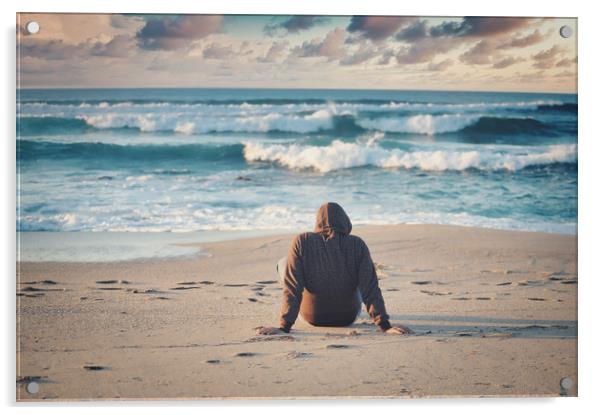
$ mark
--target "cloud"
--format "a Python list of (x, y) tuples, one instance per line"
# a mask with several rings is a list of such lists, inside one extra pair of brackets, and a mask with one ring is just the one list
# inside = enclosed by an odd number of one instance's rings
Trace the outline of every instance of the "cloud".
[(136, 36), (139, 46), (144, 49), (154, 50), (158, 49), (167, 50), (174, 50), (183, 48), (189, 45), (192, 41), (206, 37), (219, 31), (221, 27), (223, 18), (221, 15), (182, 15), (174, 17), (150, 18), (141, 29), (137, 32)]
[(382, 48), (377, 48), (371, 45), (366, 42), (363, 42), (356, 51), (346, 56), (338, 62), (342, 65), (353, 65), (363, 63), (378, 56), (382, 54)]
[(292, 49), (292, 55), (300, 57), (326, 57), (330, 60), (335, 60), (343, 58), (346, 54), (343, 46), (345, 42), (346, 32), (338, 27), (328, 33), (323, 39), (317, 38), (301, 43), (303, 44)]
[(134, 52), (135, 46), (135, 42), (132, 37), (124, 35), (118, 35), (106, 43), (96, 42), (91, 49), (91, 54), (97, 56), (101, 56), (121, 58), (126, 58), (131, 57)]
[(527, 26), (532, 20), (531, 18), (519, 17), (464, 17), (461, 22), (450, 21), (434, 26), (430, 29), (430, 35), (434, 37), (452, 36), (453, 37), (484, 37), (495, 36), (518, 30)]
[(109, 14), (61, 13), (21, 13), (20, 18), (23, 23), (30, 21), (37, 21), (40, 25), (41, 30), (33, 36), (27, 36), (27, 38), (34, 38), (38, 40), (62, 40), (64, 43), (73, 45), (88, 41), (96, 41), (107, 42), (116, 35), (130, 35), (136, 31), (142, 23), (133, 19), (127, 29), (114, 27), (111, 23), (111, 17), (114, 16)]
[(576, 63), (577, 61), (577, 59), (575, 58), (571, 59), (566, 58), (562, 59), (555, 64), (555, 67), (569, 67)]
[(146, 68), (147, 69), (151, 71), (170, 71), (171, 67), (170, 62), (167, 60), (161, 57), (162, 58), (155, 57)]
[(350, 23), (346, 29), (351, 33), (358, 33), (363, 37), (374, 41), (378, 41), (386, 38), (396, 33), (402, 26), (407, 25), (415, 21), (416, 17), (390, 16), (353, 16)]
[(533, 60), (534, 60), (533, 67), (540, 69), (547, 69), (553, 67), (556, 61), (556, 58), (564, 53), (564, 49), (558, 46), (559, 45), (555, 45), (549, 49), (544, 50), (532, 56)]
[(519, 57), (515, 57), (509, 56), (496, 61), (493, 63), (492, 67), (496, 69), (502, 69), (523, 61), (526, 59)]
[(264, 33), (270, 36), (274, 36), (279, 31), (283, 31), (286, 33), (297, 33), (311, 28), (328, 21), (328, 18), (323, 16), (303, 15), (292, 15), (282, 22), (275, 24), (269, 24), (264, 27)]
[(495, 52), (496, 48), (495, 44), (486, 40), (482, 40), (477, 43), (470, 49), (464, 53), (460, 56), (460, 60), (465, 63), (469, 64), (478, 65), (482, 65), (491, 63), (492, 58), (492, 54)]
[(404, 41), (411, 42), (427, 37), (427, 24), (425, 20), (419, 20), (401, 30), (395, 37), (398, 40)]
[(576, 73), (566, 70), (564, 71), (554, 75), (555, 78), (572, 78), (576, 80)]
[(395, 56), (398, 63), (403, 64), (413, 64), (429, 62), (439, 54), (447, 52), (457, 46), (456, 43), (453, 39), (436, 39), (428, 37), (411, 45), (400, 48)]
[[(417, 20), (399, 30), (394, 38), (408, 46), (400, 48), (396, 56), (398, 63), (403, 64), (410, 64), (430, 62), (440, 54), (445, 54), (450, 51), (463, 46), (470, 41), (481, 40), (460, 56), (460, 60), (464, 63), (482, 65), (492, 63), (497, 54), (496, 50), (500, 45), (500, 40), (504, 35), (528, 26), (531, 22), (531, 18), (465, 17), (458, 21), (445, 21), (430, 27), (425, 19)], [(523, 47), (530, 43), (535, 43), (543, 37), (539, 31), (535, 32), (522, 38), (517, 38), (503, 44), (508, 48), (513, 47)]]
[(21, 42), (19, 46), (19, 52), (21, 56), (25, 56), (34, 57), (47, 60), (57, 60), (70, 59), (87, 55), (89, 54), (89, 44), (85, 43), (73, 44), (66, 43), (61, 40), (49, 40), (30, 38), (29, 42)]
[(396, 52), (392, 49), (386, 49), (381, 55), (380, 59), (378, 60), (378, 64), (381, 65), (387, 65), (390, 63), (391, 59), (395, 57), (396, 56)]
[(429, 63), (426, 69), (433, 72), (443, 71), (452, 66), (453, 66), (454, 62), (452, 59), (446, 59), (442, 61), (437, 63), (433, 62)]
[(75, 44), (67, 43), (59, 39), (50, 39), (52, 40), (30, 38), (20, 43), (20, 55), (53, 61), (76, 59), (86, 59), (92, 56), (120, 58), (130, 58), (135, 52), (135, 43), (132, 37), (124, 35), (117, 35), (107, 42), (102, 42), (93, 40), (89, 40)]
[(258, 62), (267, 63), (273, 63), (277, 61), (284, 56), (284, 54), (288, 47), (289, 43), (288, 41), (274, 41), (264, 56), (258, 58)]
[(235, 53), (231, 45), (226, 46), (218, 44), (214, 42), (209, 45), (203, 49), (203, 57), (206, 59), (224, 59), (232, 57)]
[(145, 23), (143, 17), (137, 15), (119, 14), (111, 14), (110, 17), (110, 24), (113, 28), (120, 29), (129, 29), (133, 28), (138, 29)]
[(514, 38), (507, 42), (500, 45), (499, 48), (501, 49), (518, 48), (522, 48), (530, 46), (540, 42), (545, 39), (547, 35), (542, 35), (539, 30), (535, 30), (535, 31), (528, 35), (522, 37), (518, 37)]

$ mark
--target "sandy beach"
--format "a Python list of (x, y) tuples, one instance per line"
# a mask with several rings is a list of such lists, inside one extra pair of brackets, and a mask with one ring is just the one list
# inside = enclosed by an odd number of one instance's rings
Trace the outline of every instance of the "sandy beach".
[[(506, 231), (439, 225), (358, 226), (353, 233), (365, 239), (377, 266), (380, 286), (393, 324), (405, 324), (416, 332), (411, 336), (382, 335), (364, 311), (353, 326), (342, 328), (318, 328), (299, 320), (288, 335), (256, 337), (256, 326), (278, 324), (281, 291), (275, 272), (275, 262), (287, 253), (292, 234), (201, 244), (202, 254), (184, 258), (97, 263), (57, 262), (23, 262), (17, 265), (17, 397), (18, 401), (112, 399), (270, 398), (502, 396), (559, 396), (561, 378), (570, 377), (574, 382), (567, 395), (577, 395), (577, 237), (573, 235)], [(41, 385), (36, 395), (25, 392), (25, 385), (33, 379)]]

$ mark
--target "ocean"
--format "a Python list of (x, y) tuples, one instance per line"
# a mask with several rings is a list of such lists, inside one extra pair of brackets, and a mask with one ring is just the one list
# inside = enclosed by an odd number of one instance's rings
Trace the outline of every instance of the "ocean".
[(260, 232), (311, 230), (318, 206), (327, 201), (337, 201), (348, 211), (354, 225), (412, 223), (451, 224), (491, 228), (576, 234), (577, 226), (577, 95), (563, 94), (422, 91), (277, 89), (30, 89), (17, 91), (17, 158), (18, 180), (17, 232), (78, 231)]

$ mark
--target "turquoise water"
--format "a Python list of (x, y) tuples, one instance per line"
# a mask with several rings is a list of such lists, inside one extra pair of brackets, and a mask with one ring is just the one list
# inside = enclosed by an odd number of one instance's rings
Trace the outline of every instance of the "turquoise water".
[(18, 90), (17, 156), (19, 202), (17, 209), (18, 231), (253, 231), (310, 229), (318, 206), (327, 200), (342, 203), (355, 224), (438, 223), (576, 234), (577, 212), (577, 95), (548, 94), (414, 91), (217, 89), (90, 89), (86, 90)]

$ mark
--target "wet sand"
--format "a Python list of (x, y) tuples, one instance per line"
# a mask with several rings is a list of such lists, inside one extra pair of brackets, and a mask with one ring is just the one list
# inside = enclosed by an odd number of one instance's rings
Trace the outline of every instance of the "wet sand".
[[(411, 336), (382, 335), (363, 311), (357, 322), (346, 328), (318, 328), (299, 320), (288, 335), (256, 337), (254, 327), (278, 324), (281, 291), (275, 273), (275, 262), (286, 254), (292, 235), (275, 236), (200, 244), (204, 254), (188, 258), (118, 262), (23, 262), (18, 265), (17, 287), (18, 323), (17, 366), (18, 400), (154, 399), (330, 397), (550, 396), (577, 395), (577, 289), (576, 236), (504, 231), (437, 225), (367, 226), (353, 230), (370, 246), (391, 322), (410, 326), (416, 333)], [(24, 389), (31, 380), (40, 384), (40, 391), (33, 396)], [(563, 377), (572, 377), (573, 387), (561, 392), (559, 384)]]

